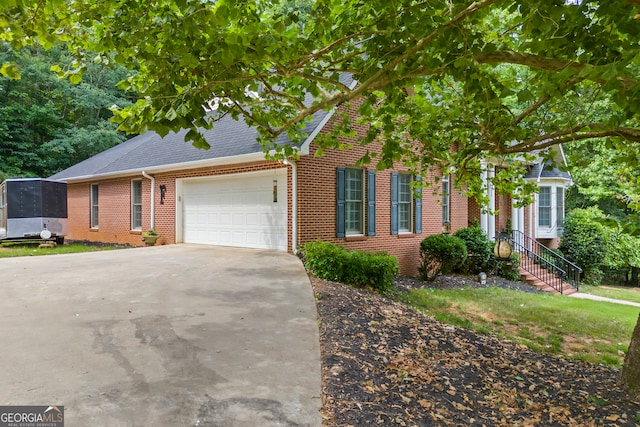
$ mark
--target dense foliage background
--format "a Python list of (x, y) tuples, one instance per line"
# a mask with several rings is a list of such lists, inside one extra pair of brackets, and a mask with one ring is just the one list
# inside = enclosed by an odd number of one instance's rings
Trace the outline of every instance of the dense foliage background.
[(0, 75), (0, 181), (12, 177), (46, 177), (126, 140), (125, 134), (116, 130), (117, 125), (110, 121), (112, 114), (109, 108), (114, 105), (125, 107), (131, 104), (130, 97), (116, 87), (116, 83), (124, 78), (125, 70), (119, 67), (90, 66), (81, 83), (73, 84), (67, 79), (60, 79), (50, 68), (55, 65), (70, 65), (73, 61), (66, 51), (56, 47), (46, 50), (39, 47), (29, 47), (16, 51), (7, 44), (0, 44), (0, 63), (10, 61), (20, 65), (21, 79), (14, 80)]

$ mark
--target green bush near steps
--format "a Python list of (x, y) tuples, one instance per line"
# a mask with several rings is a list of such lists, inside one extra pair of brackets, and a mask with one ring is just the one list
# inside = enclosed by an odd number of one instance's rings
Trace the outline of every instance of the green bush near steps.
[(361, 288), (370, 287), (382, 293), (390, 291), (394, 285), (394, 278), (399, 272), (398, 262), (396, 257), (389, 255), (385, 252), (378, 252), (374, 253), (358, 251), (350, 251), (331, 243), (320, 241), (306, 243), (302, 249), (306, 270), (319, 278), (334, 281)]
[(418, 269), (421, 279), (427, 281), (434, 281), (439, 275), (448, 274), (463, 266), (468, 256), (467, 249), (463, 240), (457, 237), (446, 234), (437, 234), (426, 237), (421, 243), (420, 247), (421, 263)]

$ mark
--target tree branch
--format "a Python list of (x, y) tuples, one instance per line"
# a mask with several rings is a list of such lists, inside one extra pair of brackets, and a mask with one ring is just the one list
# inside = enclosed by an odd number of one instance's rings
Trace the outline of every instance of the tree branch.
[[(612, 137), (619, 137), (631, 142), (640, 142), (640, 129), (621, 127), (608, 128), (606, 125), (590, 123), (575, 128), (567, 129), (533, 138), (518, 144), (512, 146), (505, 152), (511, 154), (525, 152), (542, 149), (567, 142), (582, 140), (591, 138)], [(590, 131), (581, 132), (580, 129), (590, 128)], [(599, 131), (591, 129), (598, 129), (603, 129)]]
[[(535, 69), (555, 72), (559, 72), (567, 69), (571, 69), (578, 73), (582, 73), (583, 75), (582, 79), (593, 81), (601, 84), (606, 80), (590, 77), (591, 71), (595, 70), (596, 67), (590, 64), (585, 64), (573, 61), (555, 58), (546, 57), (538, 55), (526, 53), (522, 53), (509, 50), (499, 51), (483, 52), (474, 54), (473, 57), (478, 63), (486, 64), (507, 63), (523, 65)], [(637, 84), (636, 80), (631, 78), (619, 76), (615, 78), (622, 83), (624, 89), (628, 89)], [(586, 69), (590, 71), (586, 73), (581, 72)]]

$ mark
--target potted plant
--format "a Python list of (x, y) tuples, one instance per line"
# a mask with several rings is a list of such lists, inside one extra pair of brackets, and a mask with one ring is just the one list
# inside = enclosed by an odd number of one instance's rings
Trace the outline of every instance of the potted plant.
[(155, 230), (151, 229), (146, 231), (142, 232), (142, 239), (147, 246), (154, 246), (157, 240), (160, 236)]

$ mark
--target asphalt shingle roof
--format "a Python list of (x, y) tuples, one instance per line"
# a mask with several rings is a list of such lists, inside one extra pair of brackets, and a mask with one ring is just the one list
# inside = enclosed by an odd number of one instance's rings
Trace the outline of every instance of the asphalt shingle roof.
[[(171, 132), (163, 138), (153, 131), (135, 137), (51, 176), (50, 179), (63, 181), (104, 175), (109, 175), (158, 167), (205, 160), (238, 156), (263, 152), (258, 140), (258, 133), (256, 129), (248, 126), (241, 116), (237, 121), (230, 116), (225, 116), (214, 124), (211, 130), (200, 129), (202, 134), (211, 147), (209, 150), (197, 149), (183, 139), (188, 131)], [(330, 112), (318, 110), (307, 124), (304, 132), (310, 136)], [(277, 145), (294, 144), (285, 134), (281, 134), (276, 140)], [(340, 77), (341, 84), (351, 85), (354, 79), (346, 74)], [(311, 104), (312, 98), (308, 96), (304, 103)]]
[(567, 171), (562, 171), (556, 166), (547, 161), (548, 162), (541, 162), (536, 164), (531, 167), (525, 176), (525, 178), (533, 179), (544, 178), (559, 178), (564, 179), (571, 180), (571, 176)]

